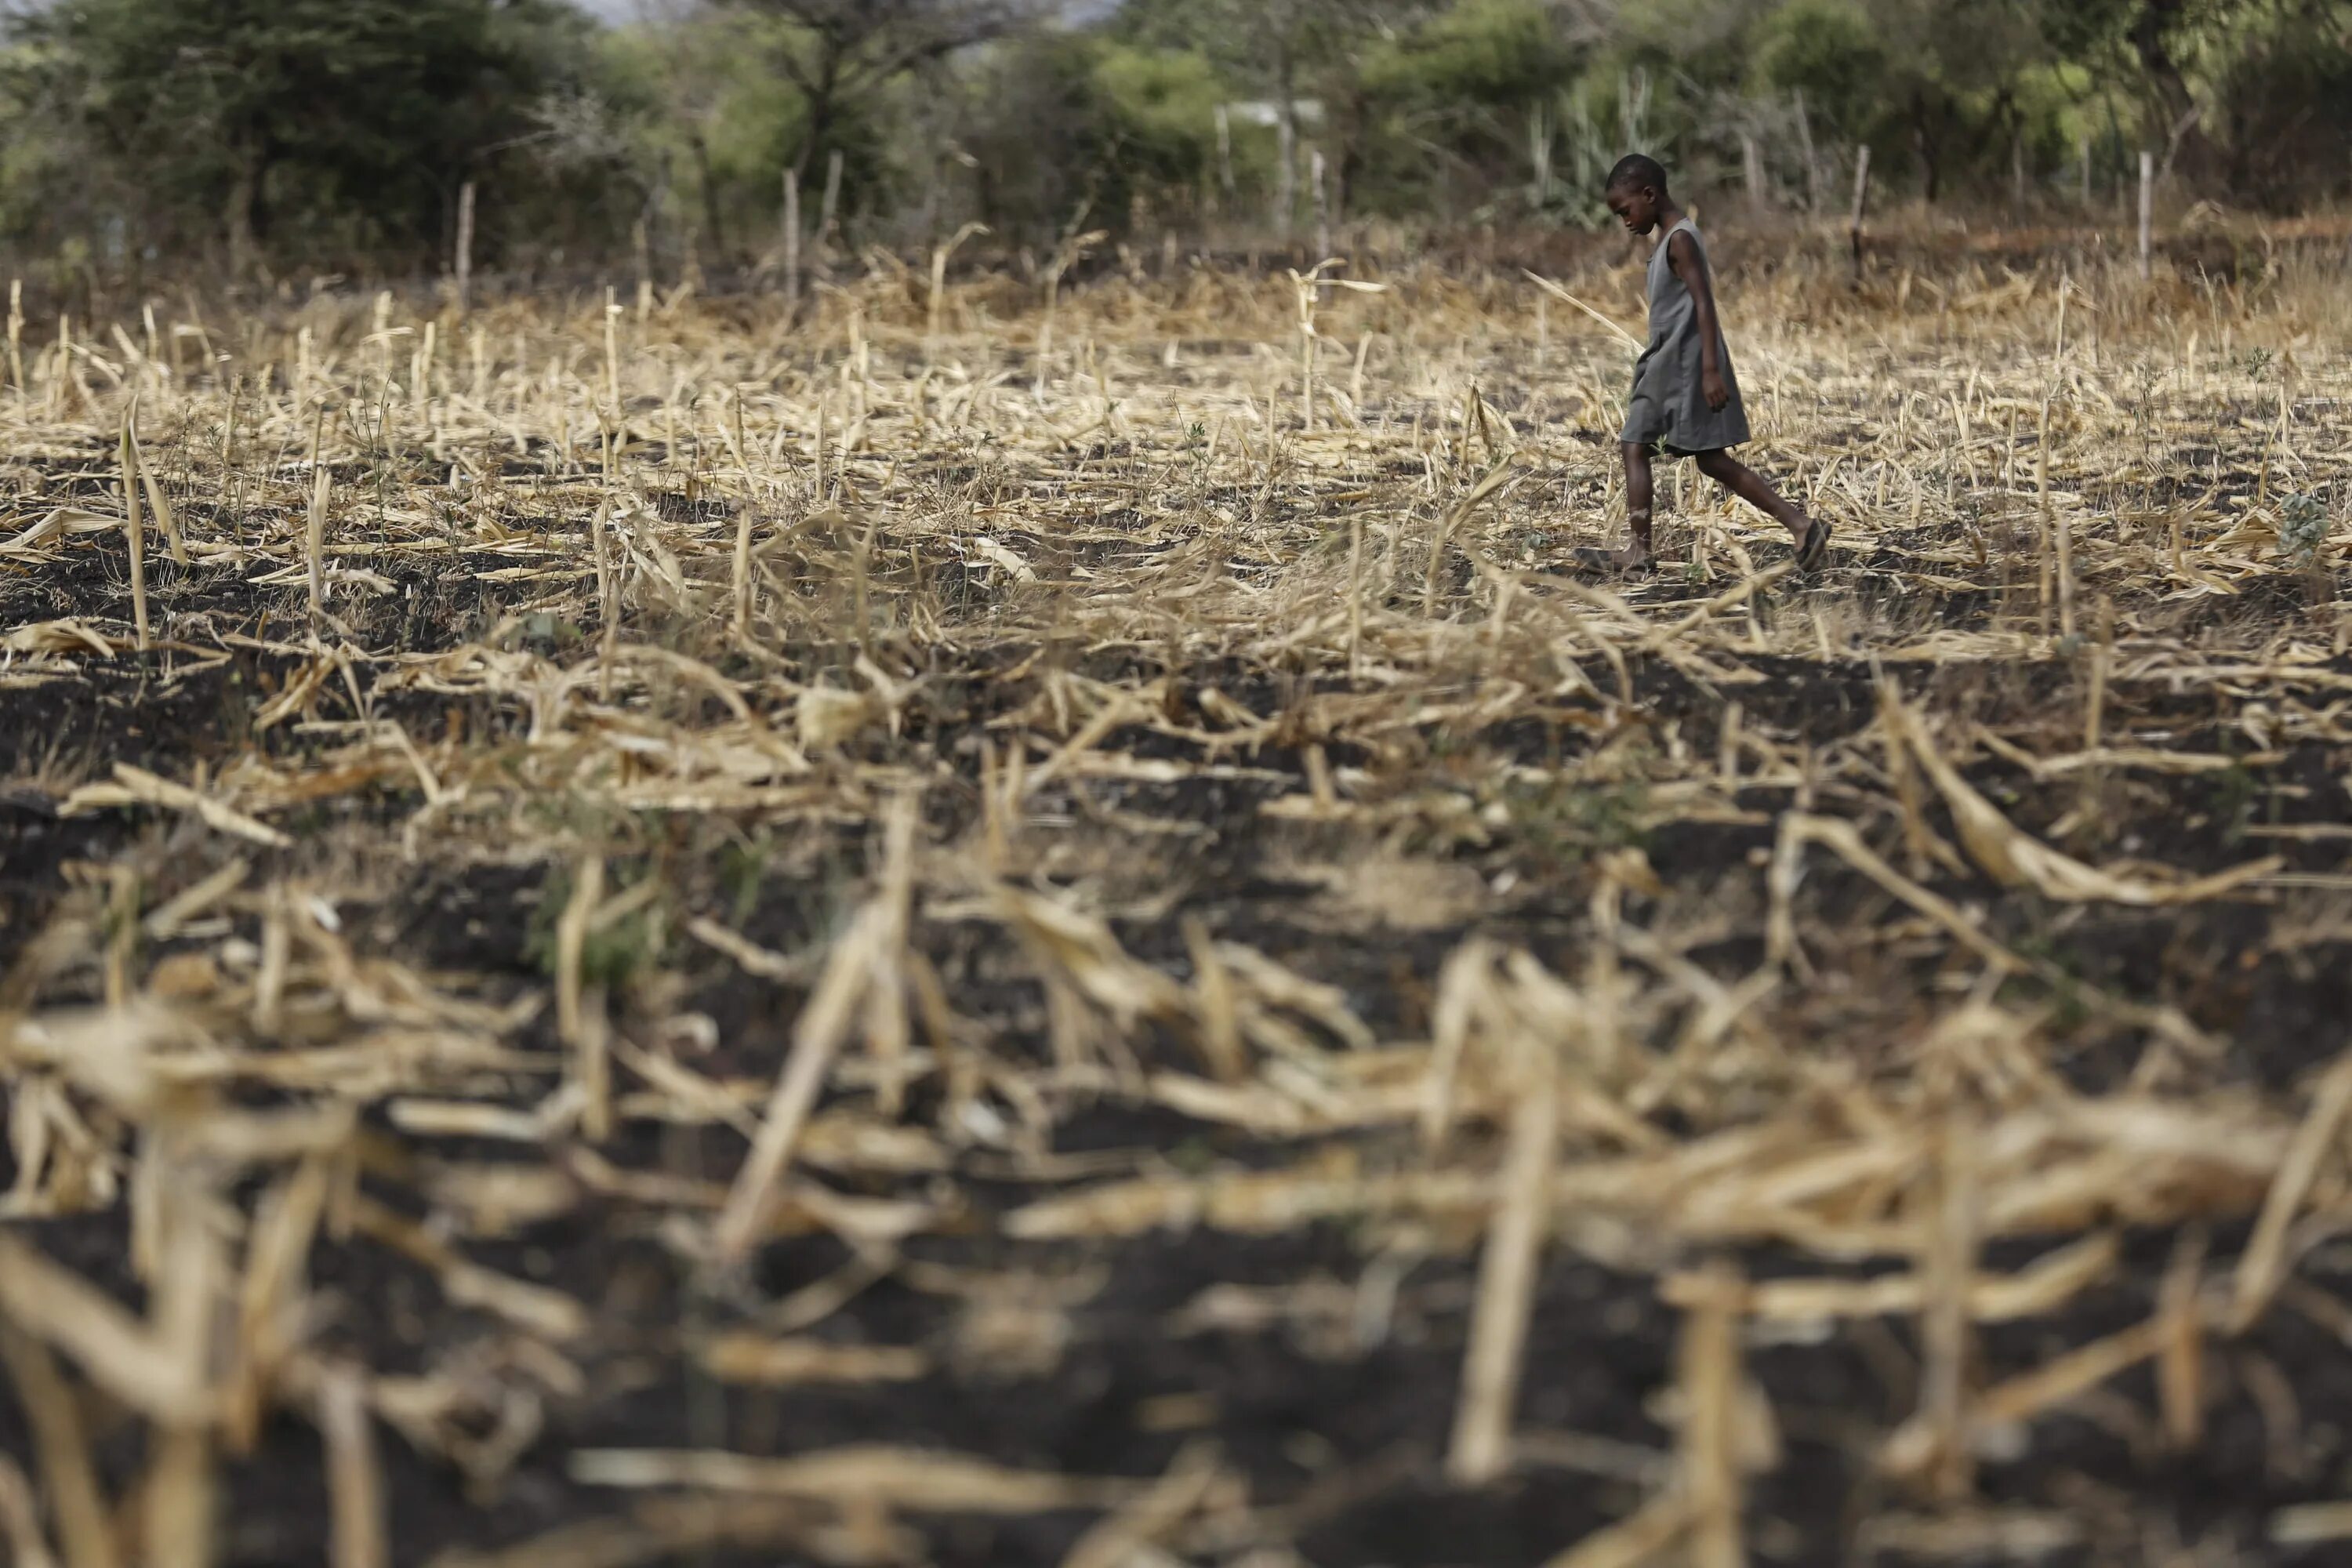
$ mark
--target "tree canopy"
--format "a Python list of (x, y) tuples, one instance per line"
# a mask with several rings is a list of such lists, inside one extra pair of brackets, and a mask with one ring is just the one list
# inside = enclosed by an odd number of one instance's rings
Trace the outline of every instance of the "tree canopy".
[(436, 243), (455, 189), (529, 128), (524, 108), (580, 60), (588, 26), (578, 13), (551, 0), (66, 0), (17, 21), (19, 101), (47, 111), (54, 134), (73, 140), (137, 200), (144, 228), (164, 234), (201, 231), (209, 214), (222, 237), (241, 255), (278, 238), (282, 220), (313, 226), (325, 216), (336, 239), (359, 251), (404, 250)]
[(663, 257), (755, 259), (772, 244), (786, 169), (809, 196), (835, 153), (845, 166), (841, 219), (865, 239), (913, 244), (976, 219), (1013, 243), (1050, 244), (1083, 214), (1089, 228), (1240, 226), (1285, 234), (1314, 207), (1427, 223), (1596, 221), (1596, 172), (1634, 147), (1664, 156), (1685, 184), (1742, 189), (1780, 205), (1813, 200), (1867, 143), (1885, 189), (1932, 201), (2044, 202), (2124, 190), (2143, 148), (2188, 188), (2235, 204), (2285, 207), (2337, 195), (2352, 174), (2352, 0), (1126, 0), (1074, 26), (1041, 0), (684, 0), (656, 19), (604, 29), (562, 0), (59, 0), (14, 20), (0, 68), (0, 242), (62, 256), (193, 253), (274, 267), (411, 266), (446, 252), (457, 189), (472, 181), (484, 192), (484, 245), (504, 254), (618, 248), (640, 232)]

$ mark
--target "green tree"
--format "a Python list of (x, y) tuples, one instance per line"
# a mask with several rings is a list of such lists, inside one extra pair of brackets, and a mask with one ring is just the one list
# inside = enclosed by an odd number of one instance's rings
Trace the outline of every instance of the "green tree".
[(1435, 185), (1457, 184), (1465, 174), (1477, 189), (1519, 174), (1526, 162), (1534, 205), (1548, 197), (1555, 105), (1581, 64), (1581, 53), (1563, 32), (1552, 9), (1537, 0), (1462, 0), (1447, 9), (1377, 40), (1366, 53), (1361, 74), (1367, 102), (1380, 117), (1379, 132), (1389, 145), (1401, 149), (1397, 162), (1422, 175), (1391, 186), (1391, 199), (1426, 204)]
[(2228, 33), (2229, 48), (2212, 50), (2203, 72), (2210, 78), (2210, 115), (2214, 138), (2225, 148), (2225, 174), (2231, 195), (2284, 211), (2341, 195), (2352, 172), (2345, 153), (2352, 142), (2352, 4), (2332, 3), (2284, 7), (2257, 25)]
[(835, 151), (837, 124), (915, 70), (1004, 34), (1030, 12), (1024, 0), (730, 0), (731, 4), (790, 22), (793, 37), (775, 56), (776, 66), (806, 101), (807, 135), (793, 160), (804, 176), (814, 156)]
[(2059, 130), (2074, 80), (2060, 75), (2062, 62), (2047, 44), (2034, 10), (2040, 0), (1798, 0), (1769, 16), (1759, 30), (1754, 59), (1762, 84), (1780, 92), (1802, 91), (1817, 125), (1843, 142), (1870, 142), (1885, 154), (1907, 141), (1916, 160), (1919, 191), (1930, 202), (1938, 198), (1957, 168), (2025, 173), (2059, 155), (2068, 139)]
[(741, 10), (720, 10), (617, 29), (605, 37), (598, 52), (605, 134), (583, 139), (554, 115), (567, 146), (547, 148), (555, 160), (583, 167), (600, 163), (631, 184), (646, 205), (667, 188), (663, 171), (679, 158), (691, 166), (696, 181), (697, 223), (705, 242), (721, 256), (730, 251), (729, 215), (749, 207), (765, 216), (777, 205), (781, 171), (800, 160), (810, 142), (806, 100), (772, 63), (802, 42), (791, 22)]
[(586, 25), (575, 11), (548, 0), (64, 0), (15, 22), (41, 98), (152, 212), (200, 209), (226, 241), (236, 268), (286, 237), (295, 220), (366, 247), (436, 247), (457, 189), (493, 150), (528, 132), (527, 108), (550, 79), (580, 60)]
[(2186, 54), (2194, 50), (2200, 25), (2219, 21), (2223, 12), (2241, 8), (2236, 0), (2044, 0), (2036, 12), (2044, 35), (2060, 53), (2128, 83), (2144, 103), (2154, 134), (2179, 138), (2201, 162), (2211, 148), (2200, 125), (2199, 104), (2183, 62)]
[(1377, 110), (1370, 100), (1363, 72), (1368, 57), (1401, 28), (1443, 7), (1433, 0), (1128, 0), (1113, 25), (1121, 37), (1148, 47), (1198, 52), (1211, 62), (1219, 78), (1271, 107), (1276, 130), (1273, 202), (1278, 227), (1286, 228), (1294, 215), (1302, 100), (1318, 101), (1338, 150), (1341, 203), (1347, 205), (1363, 175)]
[(1755, 59), (1767, 85), (1784, 92), (1802, 91), (1811, 110), (1832, 134), (1854, 141), (1869, 137), (1885, 108), (1883, 90), (1889, 65), (1885, 45), (1871, 16), (1852, 0), (1795, 0), (1773, 16), (1764, 27)]

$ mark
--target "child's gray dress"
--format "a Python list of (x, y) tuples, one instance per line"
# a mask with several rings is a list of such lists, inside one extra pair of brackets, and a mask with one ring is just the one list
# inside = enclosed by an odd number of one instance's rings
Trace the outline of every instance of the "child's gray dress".
[(1685, 218), (1660, 240), (1650, 262), (1647, 280), (1651, 341), (1638, 361), (1622, 441), (1689, 454), (1723, 448), (1748, 441), (1750, 434), (1727, 346), (1717, 331), (1718, 362), (1730, 397), (1722, 410), (1709, 408), (1702, 389), (1702, 350), (1692, 294), (1669, 264), (1667, 249), (1675, 233), (1687, 231), (1697, 247), (1701, 268), (1707, 266), (1705, 244), (1695, 225)]

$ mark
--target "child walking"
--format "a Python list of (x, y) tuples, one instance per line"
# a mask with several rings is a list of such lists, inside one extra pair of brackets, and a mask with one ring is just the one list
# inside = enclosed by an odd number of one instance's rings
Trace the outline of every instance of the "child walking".
[(1585, 550), (1578, 553), (1588, 564), (1622, 573), (1647, 570), (1653, 563), (1653, 451), (1693, 458), (1702, 472), (1790, 530), (1799, 570), (1811, 572), (1825, 553), (1831, 530), (1781, 497), (1769, 483), (1731, 456), (1728, 448), (1749, 440), (1750, 433), (1717, 315), (1705, 246), (1695, 225), (1672, 199), (1663, 165), (1646, 155), (1633, 153), (1613, 167), (1605, 191), (1607, 205), (1631, 233), (1644, 236), (1664, 229), (1649, 264), (1647, 281), (1650, 339), (1637, 363), (1628, 419), (1622, 437), (1631, 543), (1622, 551)]

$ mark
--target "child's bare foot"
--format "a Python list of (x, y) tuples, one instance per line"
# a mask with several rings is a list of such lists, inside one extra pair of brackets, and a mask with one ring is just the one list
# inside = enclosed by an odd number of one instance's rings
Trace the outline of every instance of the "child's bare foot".
[(1819, 567), (1825, 557), (1832, 531), (1831, 524), (1827, 521), (1804, 517), (1795, 538), (1795, 564), (1800, 573), (1810, 574)]
[(1575, 563), (1587, 570), (1608, 574), (1623, 576), (1647, 573), (1654, 568), (1654, 558), (1650, 551), (1637, 543), (1614, 551), (1582, 546), (1574, 552)]

